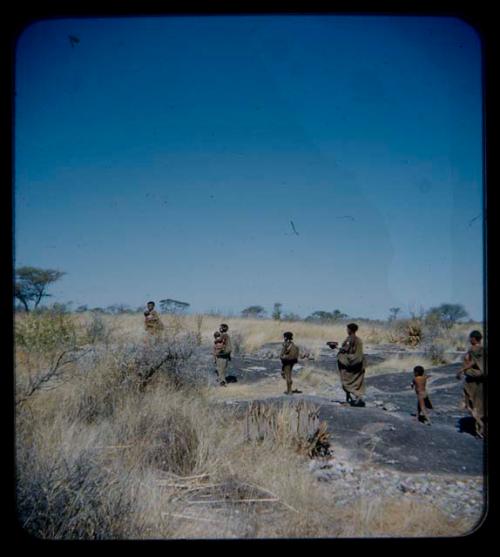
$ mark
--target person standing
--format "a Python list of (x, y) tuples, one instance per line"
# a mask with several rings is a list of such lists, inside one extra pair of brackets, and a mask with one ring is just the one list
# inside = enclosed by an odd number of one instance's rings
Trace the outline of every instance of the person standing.
[(347, 324), (347, 331), (348, 335), (340, 347), (337, 357), (338, 366), (343, 390), (346, 394), (346, 401), (353, 406), (364, 407), (365, 403), (363, 399), (365, 392), (365, 377), (366, 359), (364, 355), (362, 341), (356, 334), (358, 329), (358, 325), (354, 323)]
[(155, 304), (152, 300), (147, 303), (147, 309), (144, 313), (144, 323), (146, 332), (154, 338), (157, 339), (163, 330), (164, 328), (163, 324), (158, 313), (155, 309)]
[(291, 395), (292, 393), (292, 376), (293, 366), (297, 363), (299, 355), (299, 349), (293, 342), (293, 332), (284, 332), (284, 340), (280, 356), (282, 367), (282, 376), (286, 381), (287, 389), (284, 394)]
[(226, 386), (226, 374), (229, 362), (231, 359), (231, 341), (227, 331), (229, 329), (228, 325), (223, 323), (219, 328), (220, 336), (218, 340), (218, 347), (215, 356), (216, 363), (219, 381), (220, 386)]
[(464, 361), (462, 369), (457, 374), (457, 379), (461, 379), (465, 375), (464, 392), (464, 398), (465, 406), (475, 420), (475, 427), (476, 435), (480, 438), (484, 438), (486, 432), (485, 430), (486, 414), (485, 410), (484, 389), (485, 382), (487, 375), (484, 364), (485, 352), (482, 342), (482, 335), (479, 331), (475, 330), (470, 333), (469, 338), (471, 347), (464, 357)]
[[(214, 335), (213, 349), (212, 351), (214, 364), (217, 366), (217, 356), (219, 353), (223, 348), (223, 343), (221, 339), (221, 334), (219, 330), (215, 331), (213, 337)], [(216, 366), (216, 370), (215, 372), (218, 376), (218, 371)]]
[(421, 366), (418, 365), (414, 367), (414, 377), (410, 386), (414, 389), (417, 396), (417, 420), (420, 422), (425, 423), (430, 425), (430, 420), (428, 416), (427, 409), (433, 409), (426, 387), (428, 377), (425, 373), (425, 369)]

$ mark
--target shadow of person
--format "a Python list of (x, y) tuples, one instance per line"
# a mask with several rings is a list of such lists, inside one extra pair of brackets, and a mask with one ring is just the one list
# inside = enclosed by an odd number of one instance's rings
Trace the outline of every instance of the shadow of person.
[(475, 421), (473, 417), (468, 416), (458, 419), (458, 429), (460, 433), (467, 433), (472, 435), (475, 437), (477, 436), (476, 431), (475, 425)]

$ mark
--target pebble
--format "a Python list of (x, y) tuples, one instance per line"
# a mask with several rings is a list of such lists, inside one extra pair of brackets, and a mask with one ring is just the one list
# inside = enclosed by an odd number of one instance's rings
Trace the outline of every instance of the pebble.
[(317, 480), (330, 485), (340, 506), (352, 504), (352, 493), (359, 493), (367, 499), (383, 496), (413, 498), (432, 503), (451, 518), (463, 517), (470, 520), (472, 529), (482, 515), (484, 508), (484, 483), (482, 477), (472, 477), (467, 479), (427, 474), (409, 476), (395, 471), (372, 468), (334, 459), (326, 461), (310, 461), (308, 466), (310, 471)]

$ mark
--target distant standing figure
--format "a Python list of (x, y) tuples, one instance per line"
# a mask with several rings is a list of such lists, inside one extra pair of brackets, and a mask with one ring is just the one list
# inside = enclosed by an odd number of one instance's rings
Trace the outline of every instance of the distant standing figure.
[(147, 309), (144, 313), (145, 322), (144, 320), (145, 328), (146, 332), (150, 334), (152, 337), (157, 338), (160, 334), (164, 327), (162, 322), (158, 313), (155, 309), (155, 304), (152, 300), (147, 303)]
[[(217, 364), (217, 356), (219, 352), (223, 350), (224, 344), (221, 338), (221, 334), (220, 331), (215, 331), (213, 337), (214, 335), (213, 352), (213, 358), (214, 364), (218, 365)], [(216, 372), (218, 376), (218, 371), (216, 367)]]
[(483, 439), (486, 433), (485, 427), (486, 417), (484, 395), (484, 386), (487, 375), (484, 364), (485, 351), (482, 342), (482, 334), (475, 330), (470, 333), (469, 338), (471, 347), (464, 357), (464, 362), (463, 367), (457, 374), (457, 379), (461, 379), (465, 375), (464, 394), (464, 400), (466, 408), (471, 414), (475, 421), (476, 435)]
[(292, 374), (293, 366), (297, 363), (299, 355), (299, 349), (293, 342), (293, 332), (284, 332), (284, 340), (280, 356), (282, 367), (282, 376), (286, 381), (287, 389), (284, 394), (291, 395), (292, 393)]
[(337, 357), (338, 367), (340, 375), (342, 386), (346, 394), (346, 401), (353, 406), (365, 407), (365, 403), (362, 398), (365, 392), (365, 385), (364, 380), (365, 376), (366, 360), (363, 351), (363, 344), (361, 339), (355, 335), (359, 325), (353, 323), (347, 324), (347, 331), (348, 335), (340, 347)]
[(410, 386), (414, 388), (417, 396), (417, 418), (419, 422), (430, 424), (431, 423), (426, 409), (432, 409), (433, 407), (426, 390), (426, 384), (428, 376), (425, 373), (423, 366), (414, 366), (414, 377)]
[(223, 323), (219, 326), (220, 338), (220, 346), (218, 349), (216, 355), (214, 351), (219, 381), (221, 386), (226, 386), (225, 378), (229, 362), (231, 359), (231, 343), (230, 338), (227, 332), (229, 328), (228, 325)]

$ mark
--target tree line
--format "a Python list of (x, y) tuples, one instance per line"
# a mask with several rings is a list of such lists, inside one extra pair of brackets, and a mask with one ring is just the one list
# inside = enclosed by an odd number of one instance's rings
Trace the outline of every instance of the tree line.
[[(18, 303), (16, 310), (33, 311), (43, 311), (42, 301), (51, 295), (48, 291), (49, 287), (63, 277), (66, 273), (59, 270), (26, 266), (15, 269), (15, 281), (14, 296)], [(347, 319), (364, 319), (359, 317), (353, 317), (337, 309), (331, 311), (323, 310), (317, 310), (304, 318), (293, 312), (284, 312), (282, 303), (275, 301), (270, 316), (262, 305), (252, 305), (245, 308), (241, 311), (241, 316), (245, 318), (265, 319), (269, 317), (277, 321), (303, 321), (324, 324), (340, 322)], [(421, 312), (420, 317), (438, 321), (446, 327), (450, 327), (469, 316), (462, 304), (444, 303)], [(143, 312), (144, 307), (132, 308), (126, 304), (112, 304), (105, 308), (82, 305), (72, 310), (72, 302), (66, 303), (54, 303), (51, 308), (57, 311), (80, 313), (90, 311), (112, 315)], [(160, 309), (166, 313), (180, 314), (185, 313), (189, 310), (190, 304), (182, 301), (169, 298), (158, 301)], [(402, 309), (398, 307), (389, 308), (388, 322), (397, 321)]]

